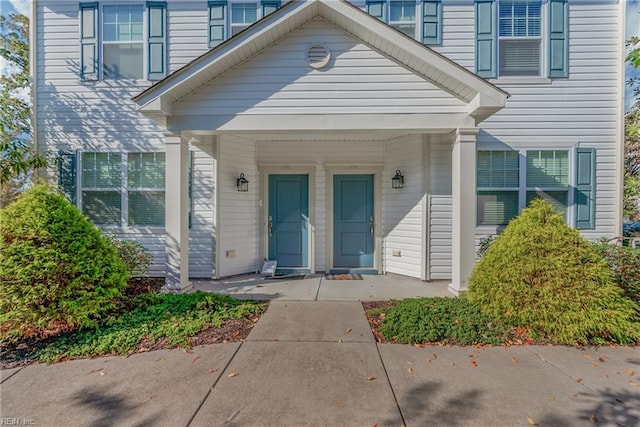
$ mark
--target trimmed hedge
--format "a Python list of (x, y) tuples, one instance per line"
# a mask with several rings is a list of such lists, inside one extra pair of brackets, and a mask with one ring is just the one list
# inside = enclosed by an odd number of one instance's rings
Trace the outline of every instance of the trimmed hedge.
[(561, 214), (545, 201), (537, 199), (516, 218), (511, 221), (504, 231), (488, 249), (476, 266), (470, 279), (469, 299), (478, 304), (485, 313), (511, 326), (519, 326), (530, 329), (533, 337), (547, 339), (559, 344), (581, 344), (611, 342), (633, 343), (640, 339), (637, 306), (622, 294), (622, 290), (616, 285), (612, 274), (607, 264), (590, 243), (583, 239), (577, 230), (570, 228), (565, 222)]
[(126, 285), (127, 276), (126, 267), (118, 256), (115, 249), (96, 227), (58, 191), (42, 183), (28, 190), (16, 201), (0, 212), (0, 332), (0, 339), (7, 342), (13, 342), (30, 337), (46, 337), (77, 328), (89, 326), (114, 307)]

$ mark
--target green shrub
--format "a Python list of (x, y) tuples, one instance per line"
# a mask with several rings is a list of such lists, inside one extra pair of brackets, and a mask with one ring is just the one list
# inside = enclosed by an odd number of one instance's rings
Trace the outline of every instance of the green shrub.
[(439, 342), (444, 343), (466, 345), (479, 344), (503, 344), (508, 330), (495, 323), (492, 318), (482, 313), (477, 305), (471, 303), (465, 298), (449, 298), (437, 297), (435, 298), (405, 299), (396, 306), (385, 309), (385, 316), (381, 328), (381, 332), (386, 339), (404, 343)]
[(115, 248), (119, 258), (125, 265), (130, 277), (138, 277), (146, 275), (146, 274), (151, 263), (151, 256), (141, 243), (136, 241), (119, 239), (115, 236), (111, 235), (107, 237), (114, 248)]
[(126, 285), (127, 275), (125, 266), (118, 257), (115, 250), (99, 230), (57, 191), (43, 183), (27, 191), (15, 202), (0, 212), (0, 332), (0, 340), (10, 342), (29, 337), (45, 337), (78, 327), (89, 326), (112, 308)]
[(604, 243), (596, 243), (593, 247), (604, 257), (613, 273), (616, 283), (622, 288), (624, 295), (631, 299), (640, 305), (640, 248), (634, 248), (626, 246), (621, 246)]
[(632, 343), (640, 338), (637, 307), (622, 295), (622, 291), (615, 283), (611, 272), (603, 258), (597, 253), (591, 244), (582, 238), (578, 232), (566, 225), (561, 214), (545, 201), (538, 199), (513, 220), (477, 264), (471, 276), (468, 296), (471, 301), (478, 303), (484, 312), (509, 325), (529, 328), (534, 338), (545, 338), (561, 344), (582, 344), (612, 341), (620, 343)]

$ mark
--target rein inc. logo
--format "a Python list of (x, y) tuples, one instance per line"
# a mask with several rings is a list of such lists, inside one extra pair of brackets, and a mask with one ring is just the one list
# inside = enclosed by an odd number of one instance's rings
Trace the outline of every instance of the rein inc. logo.
[(27, 418), (26, 418), (1, 417), (3, 418), (0, 418), (0, 425), (22, 426), (27, 425), (36, 425), (36, 424), (35, 420)]

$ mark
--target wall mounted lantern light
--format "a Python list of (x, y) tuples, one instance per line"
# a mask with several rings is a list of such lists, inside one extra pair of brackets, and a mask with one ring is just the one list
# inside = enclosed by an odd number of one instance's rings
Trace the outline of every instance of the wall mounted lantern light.
[(396, 175), (392, 177), (392, 188), (395, 189), (402, 189), (404, 185), (404, 177), (401, 172), (400, 170), (396, 170), (395, 174)]
[(237, 178), (237, 191), (242, 192), (247, 192), (248, 190), (248, 185), (249, 181), (244, 177), (244, 173), (241, 173), (239, 178)]

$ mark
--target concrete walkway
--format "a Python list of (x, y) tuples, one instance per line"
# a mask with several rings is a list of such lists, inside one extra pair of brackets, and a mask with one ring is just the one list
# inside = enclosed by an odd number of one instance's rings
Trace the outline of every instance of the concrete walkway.
[(592, 348), (584, 350), (562, 347), (533, 346), (504, 348), (444, 347), (419, 348), (405, 345), (376, 344), (359, 302), (272, 301), (271, 306), (244, 343), (201, 346), (189, 351), (179, 350), (157, 351), (124, 358), (110, 357), (2, 371), (0, 421), (43, 426), (308, 426), (528, 426), (536, 423), (541, 426), (640, 425), (640, 348)]

